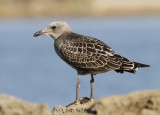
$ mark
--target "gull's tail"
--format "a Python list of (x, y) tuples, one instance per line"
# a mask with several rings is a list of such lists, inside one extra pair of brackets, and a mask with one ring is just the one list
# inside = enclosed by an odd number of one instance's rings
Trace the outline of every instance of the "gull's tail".
[(117, 57), (122, 64), (120, 67), (120, 69), (115, 70), (116, 72), (123, 73), (124, 71), (132, 73), (134, 73), (135, 75), (136, 71), (137, 70), (140, 68), (149, 67), (151, 66), (149, 65), (136, 62), (133, 62), (124, 57), (121, 56), (117, 54), (115, 56)]
[(150, 65), (138, 63), (139, 62), (133, 62), (134, 64), (134, 68), (133, 69), (125, 70), (125, 69), (123, 70), (127, 72), (134, 73), (135, 75), (136, 71), (136, 70), (140, 69), (138, 68), (150, 67)]
[(141, 68), (146, 67), (150, 67), (150, 65), (138, 63), (139, 62), (134, 62), (134, 68)]

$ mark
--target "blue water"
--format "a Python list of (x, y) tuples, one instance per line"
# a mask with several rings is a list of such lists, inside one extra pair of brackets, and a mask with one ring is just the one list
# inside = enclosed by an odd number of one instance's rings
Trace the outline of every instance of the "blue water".
[[(56, 105), (66, 105), (75, 100), (75, 89), (77, 77), (77, 72), (70, 67), (58, 57), (54, 50), (53, 45), (54, 40), (46, 36), (42, 36), (37, 38), (33, 38), (33, 34), (37, 31), (42, 29), (46, 27), (50, 22), (58, 20), (64, 20), (68, 22), (74, 32), (95, 37), (103, 41), (107, 44), (112, 47), (115, 52), (124, 56), (132, 60), (146, 64), (150, 64), (152, 66), (150, 68), (140, 69), (135, 75), (129, 73), (119, 74), (113, 71), (107, 73), (101, 74), (95, 76), (94, 94), (95, 100), (101, 97), (129, 93), (133, 91), (141, 90), (145, 90), (156, 89), (160, 88), (160, 77), (159, 73), (160, 57), (160, 16), (133, 16), (131, 17), (110, 17), (96, 18), (92, 17), (88, 18), (40, 18), (12, 19), (0, 19), (0, 94), (9, 94), (17, 97), (24, 100), (32, 102), (40, 103), (44, 103), (48, 104), (51, 109)], [(90, 76), (81, 77), (80, 97), (90, 96)]]

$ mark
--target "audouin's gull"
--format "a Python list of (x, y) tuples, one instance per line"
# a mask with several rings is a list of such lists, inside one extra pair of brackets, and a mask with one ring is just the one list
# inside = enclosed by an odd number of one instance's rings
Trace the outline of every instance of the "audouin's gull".
[(52, 22), (48, 27), (43, 30), (39, 31), (34, 34), (34, 38), (35, 37), (42, 35), (46, 35), (51, 37), (55, 40), (54, 45), (55, 50), (59, 57), (73, 68), (77, 70), (78, 76), (76, 88), (76, 99), (75, 104), (79, 104), (79, 95), (80, 81), (80, 77), (84, 75), (91, 74), (91, 78), (90, 82), (91, 90), (90, 101), (94, 101), (93, 94), (93, 88), (94, 80), (93, 75), (101, 73), (104, 73), (113, 70), (119, 73), (128, 72), (133, 73), (135, 74), (137, 69), (141, 67), (149, 67), (149, 65), (134, 62), (120, 55), (115, 53), (110, 47), (103, 42), (95, 38), (83, 35), (78, 34), (73, 32), (67, 23), (62, 21), (58, 21), (56, 22)]

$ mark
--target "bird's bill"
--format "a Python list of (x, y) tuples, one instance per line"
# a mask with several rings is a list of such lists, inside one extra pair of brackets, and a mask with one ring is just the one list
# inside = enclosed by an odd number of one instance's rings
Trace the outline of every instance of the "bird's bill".
[(32, 36), (34, 37), (41, 36), (39, 35), (44, 35), (44, 32), (43, 31), (39, 31), (37, 32)]

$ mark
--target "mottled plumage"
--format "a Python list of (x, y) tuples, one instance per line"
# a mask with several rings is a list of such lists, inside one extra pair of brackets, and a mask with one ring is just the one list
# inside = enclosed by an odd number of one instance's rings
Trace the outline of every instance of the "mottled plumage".
[[(66, 33), (55, 40), (55, 47), (56, 51), (62, 59), (68, 63), (71, 66), (78, 71), (78, 73), (82, 75), (89, 74), (94, 74), (106, 72), (110, 70), (117, 69), (119, 69), (121, 64), (117, 59), (118, 58), (112, 58), (114, 55), (115, 54), (111, 48), (104, 43), (97, 39), (90, 37), (81, 35), (74, 33)], [(61, 42), (58, 41), (62, 39), (64, 40)], [(111, 60), (113, 61), (110, 61)]]
[[(101, 41), (95, 38), (87, 36), (80, 35), (75, 33), (67, 33), (63, 35), (62, 35), (57, 39), (55, 41), (55, 49), (58, 55), (66, 62), (71, 66), (78, 71), (78, 73), (82, 75), (89, 74), (94, 74), (103, 73), (112, 70), (116, 70), (114, 71), (122, 73), (125, 71), (133, 73), (135, 73), (138, 68), (142, 66), (136, 64), (136, 62), (133, 62), (124, 57), (114, 53), (114, 51), (107, 45)], [(147, 66), (149, 65), (144, 65)]]
[(149, 67), (149, 65), (147, 65), (131, 61), (124, 57), (117, 54), (107, 45), (103, 42), (95, 38), (78, 34), (77, 33), (73, 33), (71, 29), (66, 22), (54, 22), (48, 27), (41, 31), (36, 32), (34, 35), (35, 37), (41, 35), (46, 35), (50, 36), (55, 39), (55, 41), (54, 45), (56, 53), (68, 64), (72, 67), (77, 70), (78, 76), (77, 84), (76, 97), (76, 102), (74, 103), (78, 104), (79, 102), (78, 94), (79, 96), (80, 76), (82, 75), (91, 74), (91, 82), (90, 80), (91, 86), (91, 101), (93, 98), (93, 86), (94, 80), (93, 75), (106, 72), (113, 70), (120, 73), (123, 73), (124, 71), (132, 73), (136, 73), (136, 70), (140, 67)]

